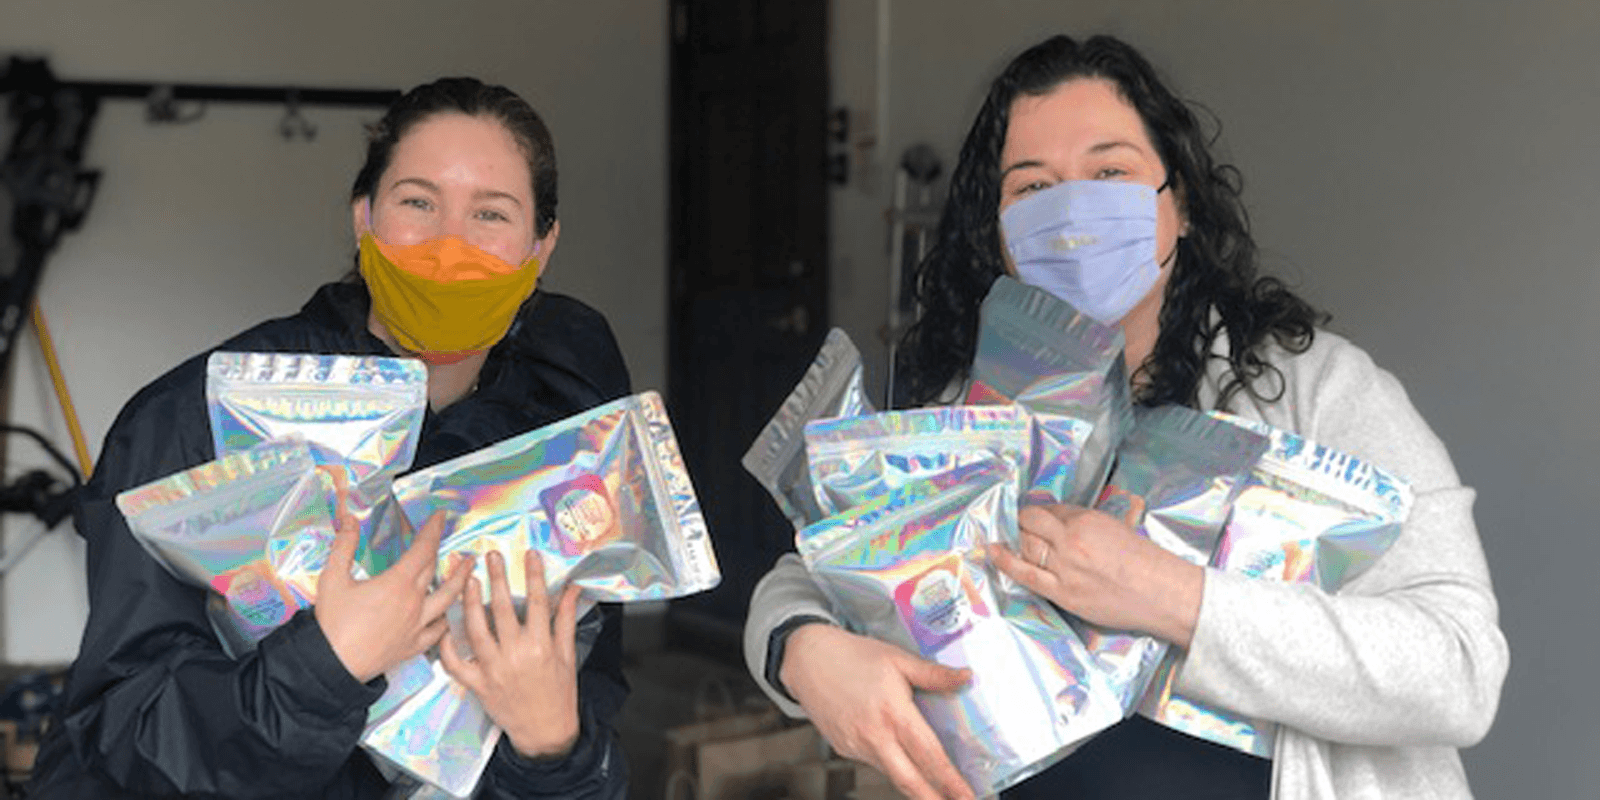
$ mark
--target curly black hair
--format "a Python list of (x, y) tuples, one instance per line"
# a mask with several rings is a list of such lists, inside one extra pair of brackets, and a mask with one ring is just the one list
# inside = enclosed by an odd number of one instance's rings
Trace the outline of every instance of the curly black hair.
[(1020, 96), (1042, 96), (1071, 78), (1108, 79), (1141, 117), (1163, 163), (1190, 228), (1180, 240), (1159, 318), (1160, 331), (1151, 355), (1138, 367), (1138, 403), (1198, 406), (1199, 385), (1217, 336), (1228, 336), (1230, 376), (1217, 403), (1224, 406), (1241, 389), (1260, 398), (1257, 378), (1275, 370), (1262, 356), (1268, 336), (1290, 352), (1304, 352), (1327, 317), (1290, 291), (1280, 279), (1258, 274), (1257, 253), (1241, 198), (1242, 179), (1234, 166), (1215, 163), (1196, 114), (1161, 83), (1151, 65), (1132, 47), (1111, 36), (1095, 36), (1081, 43), (1059, 34), (1022, 52), (993, 82), (961, 149), (932, 249), (917, 268), (915, 286), (920, 315), (904, 336), (897, 354), (895, 400), (899, 405), (919, 405), (944, 399), (949, 386), (968, 377), (975, 350), (981, 302), (995, 279), (1005, 272), (999, 221), (1002, 152), (1013, 102)]

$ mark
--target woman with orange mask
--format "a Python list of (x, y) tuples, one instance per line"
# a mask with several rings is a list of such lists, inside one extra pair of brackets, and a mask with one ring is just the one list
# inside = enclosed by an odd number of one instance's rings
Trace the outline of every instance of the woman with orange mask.
[[(205, 353), (147, 385), (124, 409), (112, 429), (75, 519), (88, 544), (91, 613), (59, 721), (43, 745), (30, 798), (105, 798), (153, 796), (383, 798), (392, 788), (358, 744), (369, 706), (382, 694), (385, 670), (435, 645), (447, 629), (444, 612), (458, 598), (480, 596), (463, 564), (430, 590), (442, 521), (430, 520), (398, 563), (371, 581), (322, 578), (316, 603), (267, 636), (255, 652), (234, 660), (224, 653), (206, 616), (204, 594), (172, 577), (137, 545), (112, 500), (122, 491), (214, 459), (204, 395)], [(628, 375), (610, 329), (601, 315), (574, 299), (536, 289), (559, 238), (556, 161), (551, 136), (537, 113), (514, 92), (458, 77), (418, 87), (396, 102), (375, 129), (350, 197), (358, 266), (344, 282), (323, 286), (298, 314), (257, 325), (219, 346), (218, 350), (408, 356), (428, 365), (428, 405), (413, 465), (427, 466), (483, 447), (629, 393)], [(617, 798), (626, 793), (626, 767), (612, 723), (627, 692), (620, 668), (620, 612), (604, 605), (575, 620), (576, 594), (569, 590), (554, 607), (530, 598), (525, 623), (497, 626), (470, 663), (446, 659), (454, 677), (474, 692), (504, 734), (485, 774), (478, 796), (493, 798)], [(486, 557), (492, 592), (505, 588), (506, 564), (495, 554)]]

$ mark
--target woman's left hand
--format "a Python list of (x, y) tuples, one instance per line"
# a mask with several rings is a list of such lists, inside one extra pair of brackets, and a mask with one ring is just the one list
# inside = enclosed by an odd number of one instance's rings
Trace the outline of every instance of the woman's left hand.
[[(548, 759), (567, 755), (579, 734), (575, 630), (578, 587), (569, 584), (551, 616), (542, 562), (531, 549), (526, 556), (526, 622), (518, 621), (509, 590), (503, 556), (497, 552), (487, 554), (491, 596), (488, 612), (480, 601), (482, 587), (474, 577), (463, 592), (466, 632), (474, 655), (470, 661), (459, 655), (447, 638), (439, 649), (446, 670), (479, 698), (490, 717), (502, 728), (519, 754), (526, 757)], [(488, 617), (493, 614), (493, 631)]]
[(1133, 529), (1128, 522), (1091, 509), (1067, 505), (1030, 506), (1019, 511), (1020, 554), (1002, 545), (990, 545), (990, 558), (1001, 571), (1058, 606), (1090, 622), (1113, 628), (1144, 631), (1179, 647), (1188, 648), (1199, 613), (1205, 570), (1168, 552)]

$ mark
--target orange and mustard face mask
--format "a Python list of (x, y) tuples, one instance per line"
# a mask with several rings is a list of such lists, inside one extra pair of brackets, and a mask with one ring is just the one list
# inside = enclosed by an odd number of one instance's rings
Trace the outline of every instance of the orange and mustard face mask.
[(542, 266), (536, 256), (521, 265), (513, 265), (452, 235), (405, 247), (382, 245), (369, 231), (360, 238), (359, 268), (371, 295), (373, 313), (402, 347), (428, 363), (449, 364), (491, 347), (506, 335), (520, 306), (535, 289)]

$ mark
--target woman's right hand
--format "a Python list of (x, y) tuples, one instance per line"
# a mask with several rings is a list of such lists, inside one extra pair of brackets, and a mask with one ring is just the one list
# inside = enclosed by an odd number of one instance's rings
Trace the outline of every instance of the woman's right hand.
[(856, 635), (829, 624), (804, 624), (789, 635), (778, 677), (839, 754), (869, 764), (887, 775), (901, 793), (915, 800), (971, 800), (975, 795), (954, 766), (913, 701), (913, 689), (936, 692), (956, 692), (970, 680), (970, 671), (954, 669), (918, 658), (890, 644)]
[(329, 644), (349, 673), (364, 684), (396, 665), (431, 648), (449, 629), (444, 615), (452, 602), (459, 596), (471, 573), (471, 557), (459, 557), (447, 579), (430, 593), (444, 521), (441, 511), (428, 519), (401, 558), (379, 576), (359, 581), (350, 575), (360, 537), (359, 524), (344, 511), (344, 498), (341, 492), (336, 537), (318, 583), (314, 614)]

